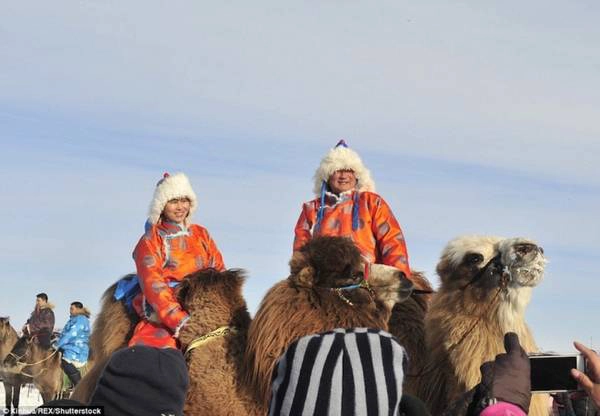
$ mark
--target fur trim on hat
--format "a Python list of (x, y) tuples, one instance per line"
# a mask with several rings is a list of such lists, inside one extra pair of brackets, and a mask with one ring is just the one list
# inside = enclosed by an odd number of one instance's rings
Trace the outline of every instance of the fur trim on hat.
[(314, 186), (313, 191), (317, 197), (320, 195), (323, 181), (327, 182), (332, 174), (339, 170), (349, 169), (353, 171), (357, 179), (357, 185), (356, 189), (361, 192), (366, 191), (375, 192), (375, 184), (371, 177), (370, 171), (364, 165), (358, 154), (354, 151), (343, 146), (339, 146), (330, 150), (321, 161), (319, 166), (314, 175)]
[(149, 210), (148, 219), (151, 224), (157, 224), (164, 209), (168, 201), (177, 198), (186, 197), (190, 199), (190, 211), (185, 221), (186, 227), (190, 224), (192, 216), (196, 209), (197, 205), (197, 198), (186, 175), (182, 173), (177, 173), (164, 178), (157, 184)]

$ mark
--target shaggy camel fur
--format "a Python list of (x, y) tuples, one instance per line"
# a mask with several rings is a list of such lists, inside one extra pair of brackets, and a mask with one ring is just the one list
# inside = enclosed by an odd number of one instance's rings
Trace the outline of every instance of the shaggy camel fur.
[(5, 408), (11, 412), (11, 405), (14, 412), (18, 412), (20, 397), (20, 391), (22, 384), (32, 381), (30, 378), (18, 373), (5, 370), (2, 364), (5, 359), (11, 351), (19, 338), (16, 331), (11, 325), (8, 317), (0, 317), (0, 377), (4, 385), (5, 397)]
[[(179, 294), (179, 299), (190, 315), (188, 323), (180, 332), (179, 338), (183, 345), (190, 346), (195, 339), (200, 339), (199, 345), (186, 353), (190, 382), (184, 412), (186, 416), (219, 415), (261, 415), (261, 409), (241, 382), (241, 363), (246, 342), (248, 328), (251, 320), (242, 293), (243, 275), (241, 271), (232, 270), (221, 272), (209, 269), (191, 275), (183, 281)], [(217, 328), (229, 328), (227, 333), (210, 336)]]
[[(430, 354), (427, 365), (419, 384), (419, 395), (431, 408), (432, 414), (441, 414), (448, 405), (480, 382), (480, 367), (482, 363), (493, 360), (496, 355), (504, 352), (503, 337), (506, 332), (516, 332), (524, 349), (529, 352), (538, 351), (533, 337), (524, 319), (525, 309), (530, 300), (532, 289), (542, 280), (545, 261), (543, 250), (532, 241), (521, 238), (503, 239), (496, 237), (471, 236), (458, 238), (450, 242), (444, 250), (437, 266), (437, 272), (441, 279), (441, 286), (433, 297), (425, 322), (427, 347)], [(529, 415), (548, 415), (546, 395), (533, 395)]]
[[(371, 291), (364, 287), (351, 290), (333, 290), (341, 287), (360, 283), (364, 277), (365, 268), (359, 252), (350, 240), (337, 237), (324, 237), (313, 240), (290, 261), (291, 276), (273, 287), (266, 295), (248, 331), (249, 319), (241, 292), (242, 277), (240, 272), (232, 271), (220, 273), (210, 270), (199, 272), (187, 277), (179, 288), (178, 296), (182, 306), (192, 315), (187, 325), (181, 330), (179, 338), (184, 345), (222, 326), (236, 326), (237, 332), (213, 338), (187, 354), (191, 378), (186, 414), (237, 415), (265, 415), (270, 395), (271, 374), (277, 360), (291, 342), (302, 336), (339, 327), (361, 327), (386, 328), (394, 304), (407, 298), (412, 290), (412, 284), (395, 268), (375, 264), (368, 268)], [(112, 297), (114, 287), (107, 291), (91, 337), (91, 347), (103, 357), (126, 344), (125, 333), (134, 328), (122, 306), (118, 306)], [(72, 398), (87, 403), (100, 372), (91, 371), (84, 377), (92, 388), (83, 392), (78, 386)], [(120, 335), (116, 336), (112, 325), (118, 325)]]
[[(125, 348), (139, 319), (136, 315), (127, 311), (127, 307), (121, 302), (115, 301), (114, 294), (116, 287), (116, 283), (108, 288), (102, 296), (100, 313), (96, 317), (90, 337), (90, 357), (88, 361), (88, 370), (74, 389), (71, 395), (71, 399), (84, 403), (88, 403), (101, 373), (112, 353), (121, 348)], [(132, 276), (128, 274), (125, 278)]]
[(244, 362), (245, 366), (246, 385), (253, 387), (256, 400), (265, 406), (269, 403), (271, 378), (276, 361), (293, 341), (305, 335), (327, 331), (337, 328), (366, 327), (386, 329), (394, 304), (407, 298), (412, 290), (412, 285), (396, 268), (380, 265), (371, 265), (371, 272), (368, 280), (376, 296), (364, 289), (343, 292), (343, 297), (331, 289), (357, 283), (363, 278), (363, 266), (359, 251), (349, 239), (338, 237), (323, 237), (313, 239), (294, 255), (290, 262), (291, 274), (288, 279), (277, 284), (269, 290), (262, 302), (250, 326)]
[[(408, 368), (404, 376), (404, 382), (403, 391), (408, 394), (416, 395), (417, 391), (418, 378), (422, 372), (426, 361), (425, 338), (425, 326), (424, 321), (431, 299), (431, 294), (421, 293), (414, 293), (405, 301), (396, 303), (393, 308), (391, 317), (388, 324), (389, 326), (388, 331), (398, 339), (400, 344), (405, 348), (408, 359)], [(415, 282), (415, 287), (422, 288), (423, 291), (432, 291), (431, 285), (422, 272), (411, 271), (411, 281)]]

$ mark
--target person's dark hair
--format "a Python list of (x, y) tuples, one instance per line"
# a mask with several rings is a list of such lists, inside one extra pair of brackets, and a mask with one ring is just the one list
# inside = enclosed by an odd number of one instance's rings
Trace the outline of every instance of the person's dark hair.
[(78, 301), (75, 301), (70, 304), (80, 309), (84, 308), (82, 303)]
[(42, 292), (43, 293), (38, 293), (36, 296), (36, 298), (38, 298), (42, 299), (47, 302), (48, 301), (48, 297), (46, 293)]

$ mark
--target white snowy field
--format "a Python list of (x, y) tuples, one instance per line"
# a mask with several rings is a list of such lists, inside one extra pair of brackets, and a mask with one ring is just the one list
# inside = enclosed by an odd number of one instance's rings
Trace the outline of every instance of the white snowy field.
[[(33, 384), (27, 384), (22, 386), (20, 395), (19, 410), (20, 415), (30, 414), (34, 409), (42, 404), (42, 399), (40, 394)], [(0, 409), (5, 412), (5, 395), (4, 384), (0, 382)], [(0, 412), (0, 414), (4, 414), (4, 412)]]

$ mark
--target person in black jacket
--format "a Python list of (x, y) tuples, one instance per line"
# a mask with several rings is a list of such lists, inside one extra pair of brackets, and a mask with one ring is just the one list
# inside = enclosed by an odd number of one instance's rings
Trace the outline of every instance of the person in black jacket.
[(36, 295), (36, 305), (30, 317), (22, 329), (23, 335), (33, 339), (43, 347), (47, 349), (51, 347), (51, 339), (55, 323), (55, 318), (52, 304), (48, 302), (48, 297), (46, 293), (40, 293)]

